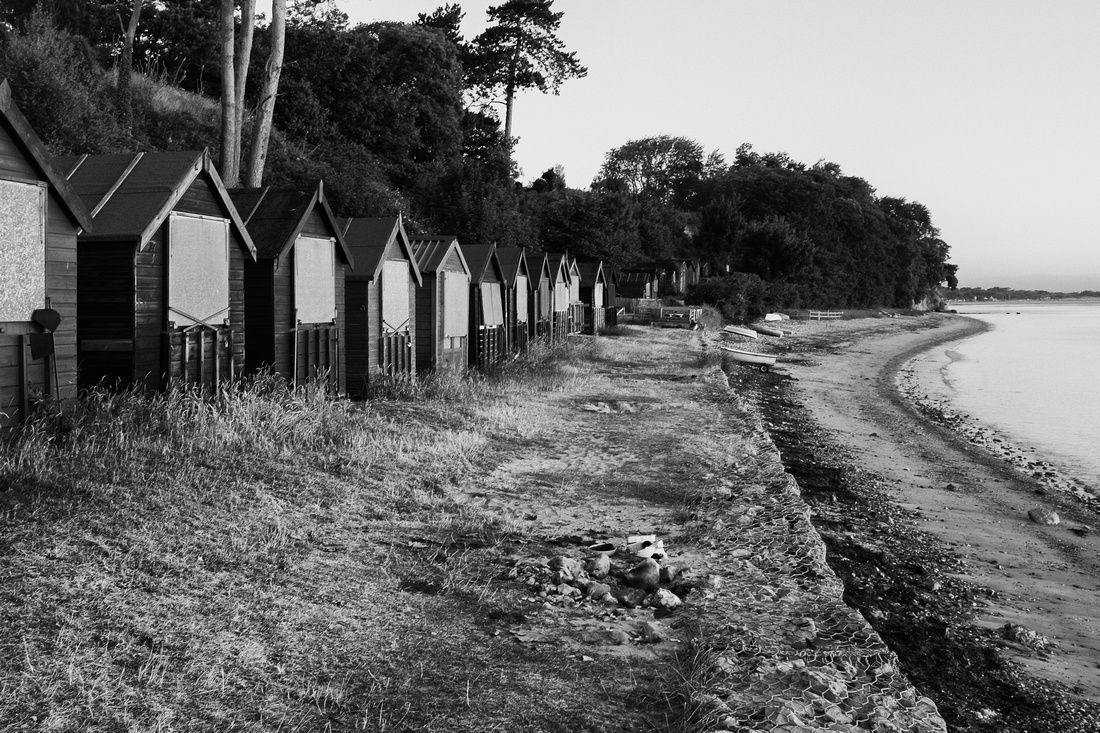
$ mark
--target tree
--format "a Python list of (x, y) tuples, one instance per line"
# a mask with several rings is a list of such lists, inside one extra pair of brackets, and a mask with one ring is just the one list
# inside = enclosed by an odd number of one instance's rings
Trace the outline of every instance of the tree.
[(503, 4), (488, 8), (487, 15), (492, 24), (473, 41), (474, 50), (468, 66), (472, 81), (488, 98), (503, 94), (506, 111), (504, 136), (511, 141), (515, 93), (520, 90), (534, 88), (544, 93), (548, 91), (558, 95), (561, 84), (568, 78), (583, 78), (587, 73), (574, 52), (566, 52), (563, 44), (556, 34), (564, 13), (550, 10), (554, 0), (508, 0)]
[(272, 19), (269, 29), (271, 47), (265, 67), (263, 84), (259, 100), (259, 118), (254, 124), (247, 169), (247, 185), (253, 187), (261, 186), (273, 121), (275, 102), (279, 87), (284, 56), (287, 12), (286, 0), (272, 0)]
[(709, 165), (713, 171), (721, 168), (721, 156), (713, 153), (705, 160), (702, 146), (696, 141), (683, 137), (661, 135), (631, 141), (607, 154), (598, 174), (596, 183), (612, 189), (624, 188), (637, 196), (649, 197), (660, 203), (684, 206)]
[(237, 186), (239, 177), (239, 149), (240, 133), (237, 125), (235, 55), (235, 9), (233, 0), (220, 0), (220, 25), (219, 32), (222, 76), (221, 105), (221, 141), (220, 172), (226, 186), (232, 188)]
[[(129, 21), (123, 28), (123, 45), (119, 59), (117, 69), (116, 91), (121, 124), (127, 133), (132, 133), (133, 114), (131, 80), (133, 61), (133, 47), (143, 4), (143, 0), (134, 0)], [(121, 15), (119, 21), (121, 25)]]

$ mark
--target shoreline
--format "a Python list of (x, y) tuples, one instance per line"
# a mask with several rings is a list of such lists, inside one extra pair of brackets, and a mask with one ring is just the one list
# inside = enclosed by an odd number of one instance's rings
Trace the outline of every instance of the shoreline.
[[(1076, 536), (1066, 525), (1042, 526), (1028, 520), (1027, 510), (1042, 503), (1075, 522), (1091, 514), (1076, 502), (1050, 492), (1003, 459), (972, 443), (908, 400), (899, 382), (906, 365), (942, 345), (982, 332), (987, 325), (972, 319), (937, 314), (898, 323), (867, 319), (822, 328), (799, 325), (790, 345), (782, 373), (760, 385), (770, 432), (800, 484), (813, 483), (822, 466), (837, 467), (838, 478), (823, 496), (803, 486), (837, 573), (844, 576), (847, 597), (884, 636), (903, 646), (910, 644), (907, 673), (938, 704), (954, 730), (1096, 730), (1053, 712), (1080, 705), (1095, 712), (1100, 701), (1099, 648), (1093, 632), (1100, 620), (1092, 608), (1100, 562), (1096, 536)], [(1008, 676), (1030, 710), (1044, 713), (1030, 720), (1017, 702), (997, 699), (996, 689), (982, 690), (983, 680), (945, 682), (943, 672), (923, 659), (942, 640), (945, 629), (916, 643), (930, 609), (959, 638), (958, 647), (938, 649), (947, 659), (974, 654), (966, 664), (980, 664), (983, 650), (1018, 664), (1019, 677), (990, 668), (986, 677)], [(907, 538), (880, 558), (867, 560), (867, 546), (877, 553), (900, 534)], [(890, 562), (910, 551), (906, 544), (920, 546), (913, 557), (895, 567)], [(768, 396), (769, 383), (789, 397), (787, 404)], [(905, 579), (907, 562), (926, 571)], [(875, 579), (884, 567), (893, 578)], [(893, 627), (896, 618), (908, 619), (901, 629)], [(908, 651), (894, 649), (905, 660)]]

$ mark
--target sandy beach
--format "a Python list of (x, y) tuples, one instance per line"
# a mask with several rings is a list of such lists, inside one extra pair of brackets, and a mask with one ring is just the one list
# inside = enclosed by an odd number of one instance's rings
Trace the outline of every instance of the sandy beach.
[[(1050, 708), (1089, 708), (1100, 702), (1100, 609), (1094, 604), (1100, 584), (1100, 538), (1091, 529), (1096, 516), (1067, 490), (1073, 483), (1055, 476), (1033, 476), (1029, 466), (1034, 457), (985, 433), (973, 421), (962, 430), (950, 430), (936, 417), (938, 370), (952, 345), (984, 328), (980, 321), (938, 314), (916, 318), (868, 319), (822, 323), (793, 322), (791, 338), (771, 344), (786, 355), (777, 374), (741, 379), (758, 382), (772, 436), (816, 513), (815, 524), (833, 554), (857, 555), (850, 548), (870, 545), (874, 519), (861, 523), (828, 506), (837, 504), (836, 490), (822, 506), (799, 475), (810, 464), (837, 469), (837, 486), (856, 482), (901, 513), (920, 544), (927, 542), (945, 575), (973, 591), (968, 622), (974, 642), (988, 641), (999, 656), (1020, 665), (1018, 679), (1025, 688), (1046, 690)], [(1023, 712), (998, 709), (1012, 702), (989, 699), (983, 708), (975, 701), (956, 703), (923, 688), (935, 700), (953, 730), (1097, 730), (1100, 724), (1067, 717), (1060, 722), (1026, 723)], [(844, 562), (829, 561), (847, 585), (846, 601), (858, 607), (890, 644), (889, 618), (906, 610), (885, 608), (881, 592), (860, 595), (861, 578), (844, 576)], [(919, 672), (921, 649), (896, 649), (918, 689), (924, 676), (935, 677), (936, 671)], [(1057, 512), (1061, 521), (1054, 526), (1032, 522), (1028, 513), (1038, 507)], [(918, 595), (952, 595), (954, 586), (930, 580)], [(783, 426), (797, 409), (814, 427)]]

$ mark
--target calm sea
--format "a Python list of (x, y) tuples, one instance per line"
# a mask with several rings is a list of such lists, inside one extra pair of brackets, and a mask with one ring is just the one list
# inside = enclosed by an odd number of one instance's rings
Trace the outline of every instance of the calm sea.
[(951, 304), (957, 312), (991, 323), (993, 329), (950, 346), (949, 362), (940, 369), (948, 400), (960, 411), (997, 430), (1018, 447), (1033, 450), (1037, 456), (1090, 486), (1094, 493), (1100, 490), (1100, 300), (1016, 302)]

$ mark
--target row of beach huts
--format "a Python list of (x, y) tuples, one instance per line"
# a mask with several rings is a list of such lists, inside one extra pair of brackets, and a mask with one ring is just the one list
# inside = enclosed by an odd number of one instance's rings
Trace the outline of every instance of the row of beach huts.
[(210, 386), (267, 369), (295, 384), (324, 378), (334, 393), (363, 397), (376, 380), (429, 371), (485, 368), (525, 350), (533, 339), (552, 340), (613, 325), (621, 303), (657, 296), (662, 279), (666, 290), (682, 291), (694, 276), (688, 263), (668, 263), (611, 274), (598, 262), (578, 261), (565, 253), (532, 255), (521, 249), (462, 243), (452, 236), (409, 236), (400, 217), (339, 219), (332, 213), (322, 183), (310, 188), (225, 189), (207, 151), (51, 156), (13, 102), (7, 82), (0, 82), (0, 427), (24, 420), (44, 398), (67, 401), (81, 388), (97, 385), (162, 390), (172, 385)]

